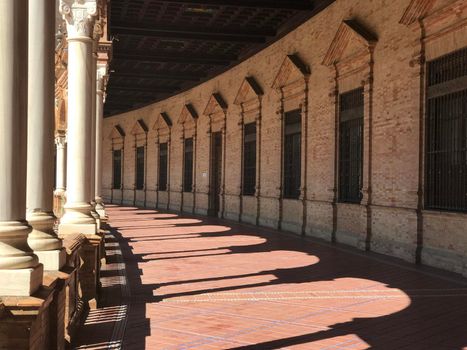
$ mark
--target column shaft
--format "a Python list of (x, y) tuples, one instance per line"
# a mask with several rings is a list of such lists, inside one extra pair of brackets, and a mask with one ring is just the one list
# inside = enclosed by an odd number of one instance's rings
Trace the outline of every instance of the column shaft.
[(26, 204), (27, 121), (28, 41), (28, 0), (1, 0), (0, 5), (0, 12), (2, 16), (0, 23), (0, 50), (2, 57), (0, 61), (0, 134), (0, 278), (0, 295), (30, 295), (42, 284), (42, 265), (38, 264), (38, 258), (33, 253), (27, 242), (27, 237), (31, 229), (25, 220)]
[(27, 168), (27, 207), (26, 218), (33, 229), (28, 238), (29, 245), (35, 251), (46, 270), (57, 270), (62, 267), (65, 261), (65, 251), (62, 247), (62, 243), (53, 230), (56, 218), (53, 213), (54, 149), (54, 60), (55, 24), (51, 20), (55, 15), (55, 0), (29, 1), (29, 56), (28, 60), (29, 76), (34, 78), (28, 80), (28, 117)]
[[(103, 88), (104, 90), (103, 76), (106, 72), (102, 72), (102, 67), (99, 67), (97, 78), (96, 89), (96, 147), (95, 178), (95, 193), (96, 209), (100, 216), (105, 217), (105, 209), (103, 204), (102, 195), (102, 135), (103, 113), (104, 95)], [(103, 69), (105, 71), (105, 65)]]
[(79, 232), (86, 234), (94, 234), (96, 230), (96, 223), (91, 213), (90, 195), (91, 191), (92, 127), (92, 66), (91, 62), (92, 50), (92, 38), (83, 36), (78, 38), (68, 37), (68, 118), (67, 167), (67, 201), (65, 207), (65, 213), (61, 220), (59, 228), (60, 234), (65, 234)]
[(66, 135), (59, 135), (55, 137), (56, 151), (56, 184), (55, 186), (56, 190), (56, 194), (64, 195), (66, 188)]
[(96, 155), (96, 88), (97, 66), (97, 43), (95, 38), (93, 44), (93, 52), (91, 58), (91, 70), (92, 106), (92, 120), (91, 149), (91, 181), (90, 192), (89, 196), (92, 207), (91, 213), (95, 220), (99, 229), (100, 225), (100, 216), (96, 210), (95, 193), (96, 187), (95, 189)]

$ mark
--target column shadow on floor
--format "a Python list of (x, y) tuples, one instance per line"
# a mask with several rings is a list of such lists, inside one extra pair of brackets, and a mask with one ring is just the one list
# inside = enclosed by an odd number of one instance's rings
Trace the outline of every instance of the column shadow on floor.
[[(313, 282), (336, 281), (343, 279), (364, 279), (382, 283), (389, 289), (399, 289), (409, 298), (408, 306), (398, 312), (377, 317), (355, 318), (348, 322), (331, 325), (327, 330), (239, 347), (231, 349), (277, 349), (345, 335), (354, 334), (374, 349), (463, 349), (467, 344), (467, 281), (453, 275), (432, 269), (419, 267), (373, 253), (365, 253), (348, 248), (336, 247), (328, 243), (287, 234), (273, 230), (231, 223), (221, 220), (184, 215), (183, 220), (190, 219), (192, 223), (177, 223), (178, 216), (174, 214), (156, 217), (160, 212), (146, 209), (140, 213), (136, 210), (115, 207), (110, 210), (111, 224), (109, 242), (118, 243), (121, 256), (115, 246), (109, 248), (108, 265), (124, 262), (128, 294), (116, 300), (107, 299), (104, 307), (128, 306), (122, 348), (146, 349), (146, 337), (151, 334), (150, 321), (146, 314), (145, 304), (162, 302), (175, 298), (200, 296), (206, 293), (218, 293), (278, 285), (293, 285)], [(177, 260), (206, 257), (269, 253), (275, 251), (289, 251), (303, 253), (317, 258), (318, 262), (302, 267), (275, 269), (228, 276), (191, 279), (187, 276), (184, 280), (144, 284), (142, 280), (145, 264), (159, 261), (170, 260), (177, 265)], [(197, 239), (231, 237), (236, 235), (253, 236), (262, 239), (262, 243), (250, 245), (226, 245), (213, 248), (178, 250), (140, 254), (133, 253), (132, 244), (139, 242), (154, 242), (170, 240)], [(205, 289), (192, 290), (160, 295), (158, 291), (160, 287), (214, 281), (234, 281), (247, 277), (258, 277), (274, 276), (270, 281)], [(169, 229), (174, 233), (136, 235), (141, 230), (149, 230), (162, 227)], [(118, 278), (118, 271), (103, 271), (103, 278)], [(135, 220), (147, 222), (147, 226), (132, 224)], [(115, 286), (111, 286), (103, 292), (109, 294)], [(209, 227), (209, 232), (203, 232), (203, 227)], [(184, 228), (177, 235), (176, 230)], [(174, 256), (169, 254), (183, 254)]]

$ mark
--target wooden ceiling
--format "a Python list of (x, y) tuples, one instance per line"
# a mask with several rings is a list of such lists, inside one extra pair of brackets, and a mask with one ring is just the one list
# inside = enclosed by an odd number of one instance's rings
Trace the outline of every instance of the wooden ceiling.
[(294, 29), (333, 2), (333, 0), (136, 0), (111, 0), (110, 5), (109, 32), (114, 44), (104, 112), (106, 117), (135, 109), (161, 100), (191, 88), (230, 68), (254, 54)]

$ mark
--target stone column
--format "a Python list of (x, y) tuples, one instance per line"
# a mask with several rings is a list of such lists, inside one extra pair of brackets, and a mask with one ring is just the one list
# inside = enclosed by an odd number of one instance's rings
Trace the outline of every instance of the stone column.
[(55, 15), (55, 0), (29, 1), (29, 35), (28, 62), (29, 76), (34, 78), (28, 80), (27, 175), (26, 218), (33, 229), (28, 238), (28, 243), (36, 254), (46, 270), (59, 270), (65, 262), (65, 251), (62, 247), (62, 242), (53, 231), (56, 218), (53, 213), (54, 161), (54, 108), (55, 72), (54, 68), (55, 40), (55, 24), (52, 20)]
[(56, 152), (56, 175), (55, 194), (63, 196), (66, 190), (66, 135), (63, 133), (58, 133), (55, 138)]
[(90, 202), (92, 207), (91, 214), (96, 221), (98, 230), (100, 227), (100, 215), (96, 212), (95, 191), (95, 175), (96, 169), (95, 165), (96, 161), (96, 97), (97, 64), (97, 50), (98, 42), (100, 35), (96, 31), (96, 27), (99, 28), (100, 26), (97, 21), (94, 26), (93, 33), (93, 39), (91, 62), (91, 82), (92, 92), (92, 119), (91, 123), (92, 127), (91, 142), (91, 175)]
[(60, 12), (67, 23), (68, 43), (68, 130), (67, 157), (67, 201), (65, 207), (65, 213), (59, 226), (59, 234), (64, 235), (78, 232), (91, 235), (96, 233), (96, 222), (91, 213), (92, 207), (90, 203), (91, 185), (92, 133), (92, 78), (93, 28), (97, 11), (97, 0), (60, 0)]
[(1, 132), (0, 143), (0, 295), (29, 296), (38, 289), (42, 282), (43, 268), (27, 243), (27, 238), (31, 228), (25, 220), (26, 204), (27, 124), (28, 38), (28, 0), (1, 0), (0, 5), (0, 12), (2, 16), (0, 23), (0, 50), (2, 57), (0, 61), (0, 128)]
[(96, 141), (95, 184), (95, 192), (96, 210), (101, 217), (105, 219), (105, 209), (102, 197), (102, 133), (103, 119), (104, 97), (104, 80), (107, 73), (107, 66), (104, 64), (98, 64), (97, 72), (96, 93)]

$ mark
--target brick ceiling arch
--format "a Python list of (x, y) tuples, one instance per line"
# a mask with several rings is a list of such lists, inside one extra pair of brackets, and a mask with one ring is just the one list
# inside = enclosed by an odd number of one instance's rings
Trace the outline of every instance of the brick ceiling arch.
[(135, 109), (162, 100), (191, 88), (229, 69), (277, 40), (331, 4), (335, 0), (142, 0), (112, 0), (110, 4), (109, 19), (109, 33), (114, 45), (105, 105), (105, 115), (109, 116)]

